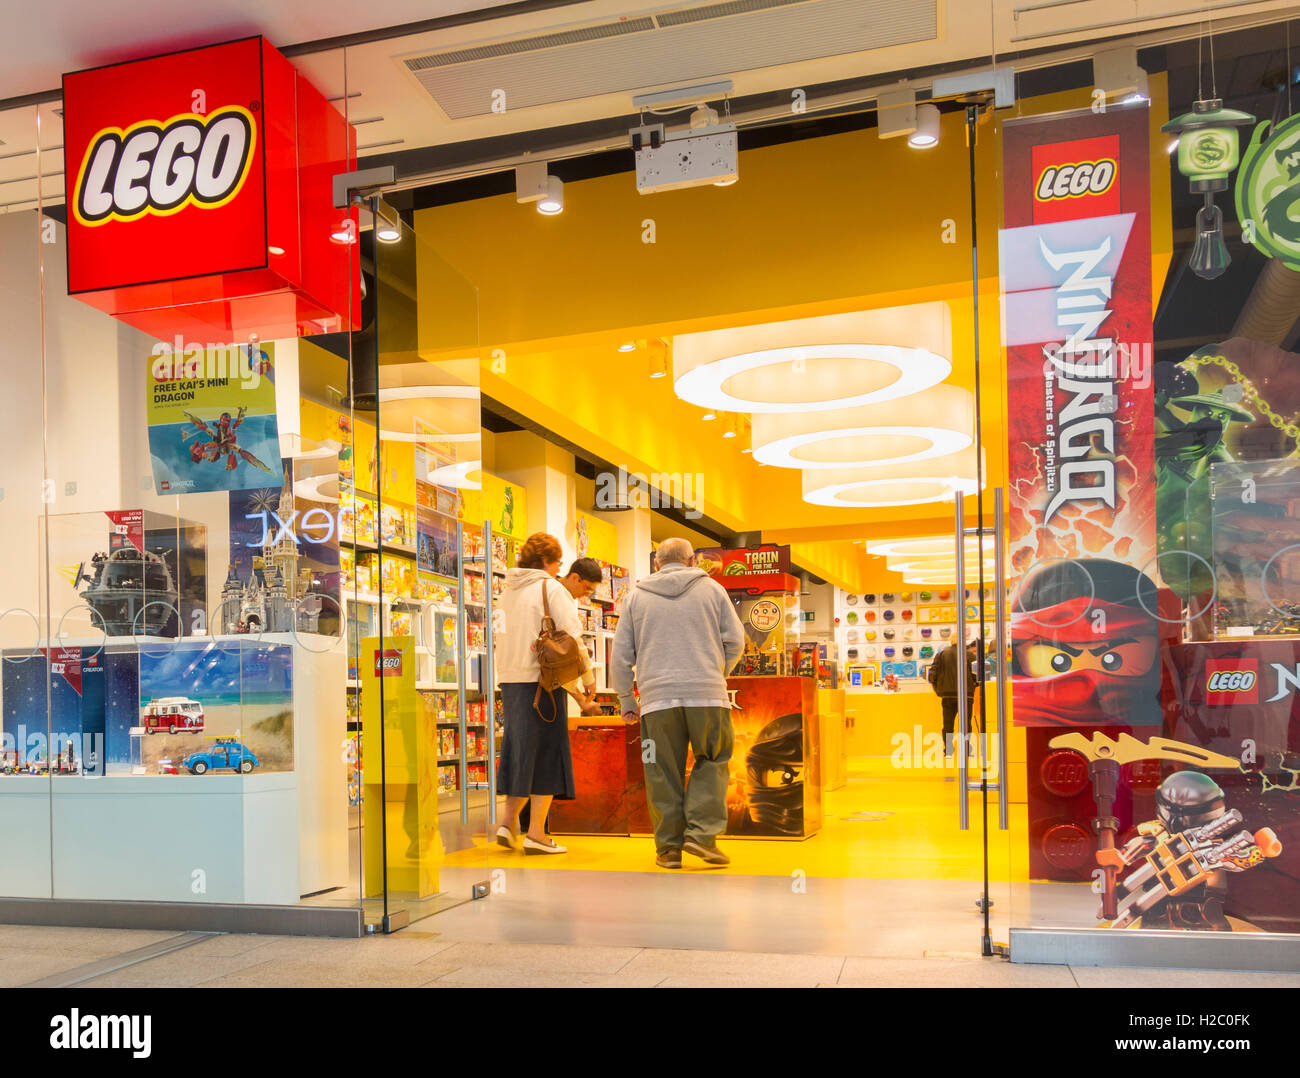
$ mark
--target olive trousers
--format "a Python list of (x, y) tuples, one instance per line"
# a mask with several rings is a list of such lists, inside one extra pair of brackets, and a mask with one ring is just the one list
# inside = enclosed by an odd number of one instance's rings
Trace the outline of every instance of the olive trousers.
[[(722, 707), (676, 707), (641, 715), (642, 748), (648, 805), (658, 851), (681, 848), (686, 840), (712, 846), (727, 824), (726, 796), (734, 739), (730, 709)], [(687, 749), (695, 755), (688, 784), (686, 777)]]

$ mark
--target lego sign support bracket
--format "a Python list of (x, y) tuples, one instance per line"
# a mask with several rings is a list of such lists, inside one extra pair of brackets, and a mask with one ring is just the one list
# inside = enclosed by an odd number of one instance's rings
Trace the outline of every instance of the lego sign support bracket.
[(340, 173), (332, 177), (333, 206), (337, 209), (343, 209), (359, 203), (368, 198), (381, 194), (384, 188), (392, 186), (395, 182), (395, 171), (393, 166), (382, 166)]

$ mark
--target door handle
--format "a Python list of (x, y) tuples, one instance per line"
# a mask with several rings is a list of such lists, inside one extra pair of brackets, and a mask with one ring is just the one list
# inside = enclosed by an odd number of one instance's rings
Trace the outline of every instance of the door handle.
[(969, 813), (968, 792), (969, 772), (968, 757), (969, 717), (968, 699), (966, 691), (967, 677), (964, 555), (965, 549), (965, 532), (962, 496), (959, 492), (955, 498), (955, 545), (957, 620), (956, 638), (952, 646), (957, 650), (956, 664), (958, 719), (958, 736), (954, 750), (958, 762), (959, 824), (961, 831), (969, 830)]
[(994, 492), (995, 596), (994, 612), (995, 622), (998, 746), (998, 763), (999, 829), (1005, 831), (1009, 826), (1009, 778), (1007, 766), (1007, 705), (1009, 682), (1005, 631), (1008, 616), (1006, 592), (1004, 532), (1005, 511), (1004, 507), (1005, 491), (998, 487)]

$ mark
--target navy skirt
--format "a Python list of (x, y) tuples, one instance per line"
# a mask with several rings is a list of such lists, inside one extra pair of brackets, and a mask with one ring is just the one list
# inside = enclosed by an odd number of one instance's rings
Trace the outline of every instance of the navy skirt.
[(504, 729), (497, 784), (498, 794), (510, 796), (550, 795), (559, 800), (576, 799), (567, 717), (566, 692), (562, 689), (541, 693), (538, 705), (543, 715), (556, 717), (554, 722), (546, 722), (534, 707), (534, 696), (539, 685), (533, 683), (505, 683), (500, 685), (504, 715)]

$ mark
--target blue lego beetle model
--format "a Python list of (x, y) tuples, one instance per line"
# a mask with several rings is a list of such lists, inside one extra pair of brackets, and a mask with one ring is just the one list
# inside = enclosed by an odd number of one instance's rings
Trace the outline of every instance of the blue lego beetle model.
[(191, 774), (201, 775), (212, 769), (226, 768), (245, 774), (250, 772), (260, 764), (257, 757), (242, 744), (232, 739), (218, 739), (214, 746), (191, 754), (183, 759), (183, 764)]

